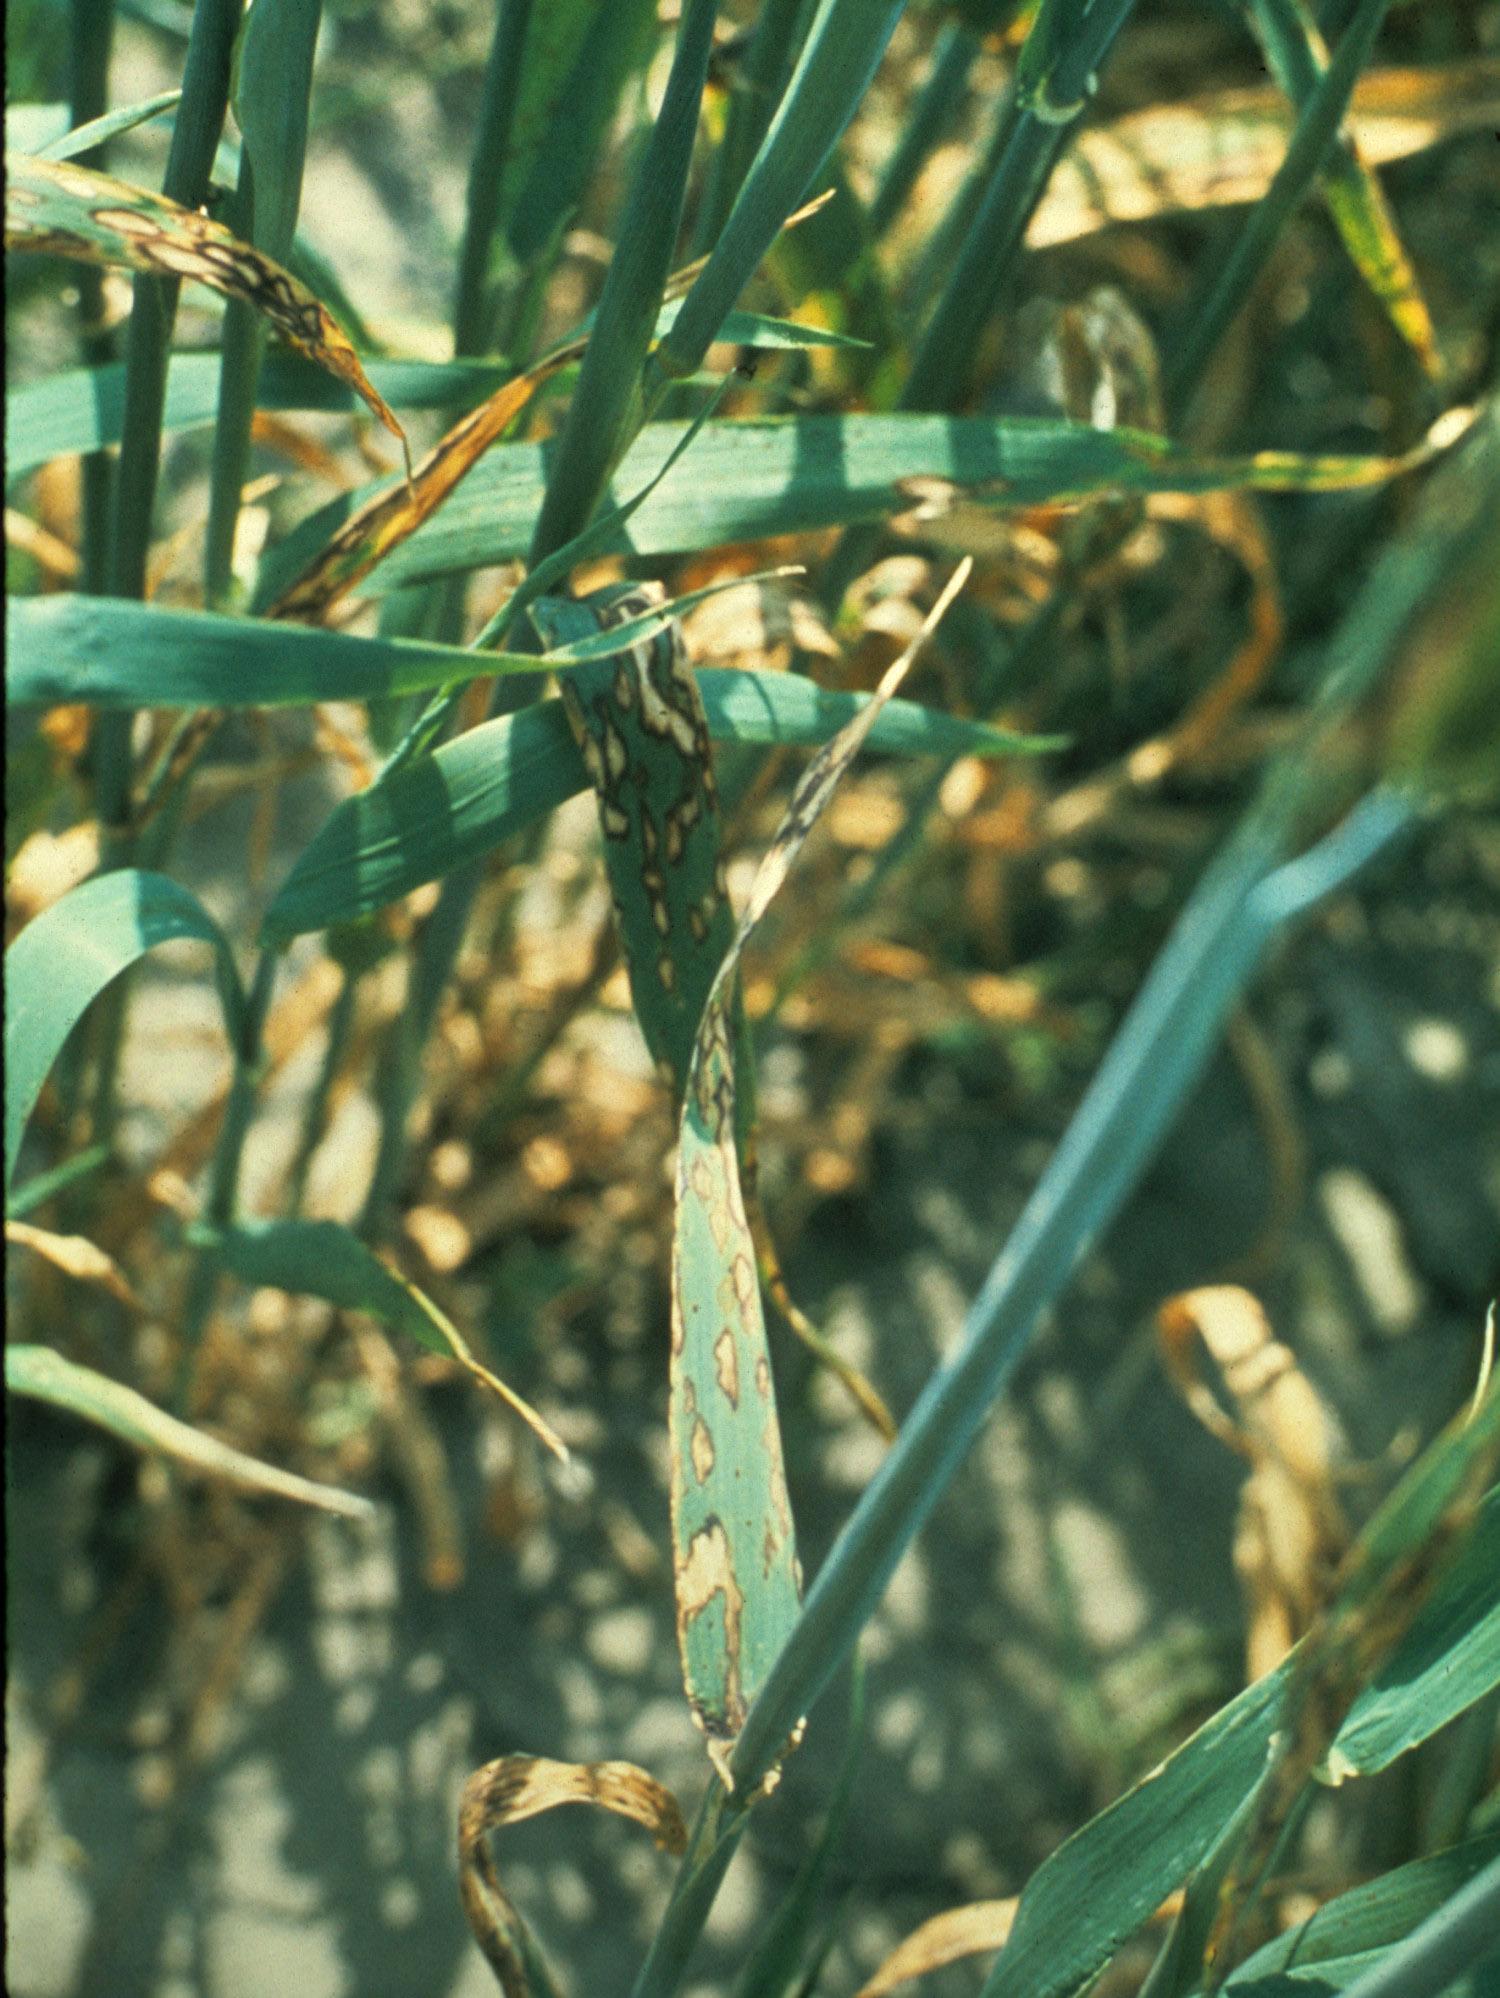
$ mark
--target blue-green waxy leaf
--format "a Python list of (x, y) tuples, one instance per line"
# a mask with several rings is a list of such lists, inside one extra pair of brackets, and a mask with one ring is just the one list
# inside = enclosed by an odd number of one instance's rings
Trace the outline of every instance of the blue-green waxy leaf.
[[(1264, 1775), (1310, 1646), (1326, 1670), (1340, 1670), (1363, 1643), (1372, 1604), (1375, 1628), (1422, 1575), (1440, 1574), (1439, 1586), (1372, 1673), (1339, 1728), (1325, 1767), (1335, 1780), (1377, 1773), (1500, 1685), (1500, 1488), (1492, 1484), (1500, 1454), (1500, 1387), (1493, 1385), (1470, 1421), (1456, 1423), (1418, 1460), (1371, 1521), (1346, 1568), (1344, 1586), (1325, 1615), (1287, 1660), (1223, 1708), (1151, 1775), (1066, 1841), (1041, 1867), (1025, 1888), (1011, 1935), (984, 1987), (984, 1998), (1060, 1998), (1078, 1988), (1199, 1864)], [(1447, 1566), (1435, 1565), (1433, 1538), (1471, 1514), (1466, 1533)], [(1474, 1512), (1472, 1492), (1491, 1486)]]
[(7, 600), (7, 633), (10, 649), (5, 691), (7, 706), (84, 702), (96, 707), (219, 707), (303, 705), (338, 700), (367, 701), (425, 691), (481, 673), (543, 670), (537, 657), (499, 653), (475, 654), (460, 648), (402, 639), (365, 638), (319, 629), (170, 609), (123, 599), (72, 594)]
[(1226, 1998), (1320, 1998), (1326, 1993), (1342, 1990), (1427, 1918), (1437, 1913), (1457, 1890), (1500, 1857), (1500, 1832), (1494, 1831), (1396, 1869), (1337, 1897), (1254, 1953), (1231, 1974), (1224, 1987)]
[[(96, 368), (68, 370), (9, 391), (6, 410), (6, 476), (9, 481), (57, 456), (96, 450), (120, 441), (125, 395), (125, 365), (110, 363)], [(440, 363), (371, 360), (365, 370), (376, 390), (392, 408), (450, 408), (476, 402), (497, 389), (514, 372), (503, 363), (459, 360)], [(256, 389), (256, 406), (268, 410), (347, 412), (356, 404), (353, 389), (296, 353), (278, 349), (266, 355)], [(166, 391), (161, 429), (171, 433), (209, 426), (215, 421), (221, 364), (218, 353), (174, 354)]]
[[(510, 834), (585, 788), (588, 778), (559, 701), (547, 701), (473, 729), (340, 804), (296, 861), (264, 920), (268, 939), (283, 939), (372, 913), (414, 889), (484, 855)], [(797, 675), (715, 668), (697, 676), (711, 738), (745, 744), (816, 744), (824, 741), (867, 704), (868, 696), (825, 692)], [(1034, 752), (1056, 746), (1055, 739), (1029, 739), (895, 700), (878, 713), (871, 746), (892, 754), (989, 755)]]
[(813, 759), (797, 785), (778, 832), (758, 870), (746, 908), (712, 984), (692, 1053), (681, 1116), (676, 1184), (669, 1382), (670, 1484), (678, 1638), (688, 1699), (726, 1785), (732, 1787), (728, 1761), (746, 1716), (797, 1618), (801, 1584), (757, 1271), (757, 1252), (743, 1193), (737, 1136), (737, 969), (746, 944), (799, 854), (815, 822), (925, 639), (968, 574), (966, 561), (940, 598), (917, 641), (892, 665), (868, 704)]
[(6, 1389), (64, 1408), (103, 1428), (135, 1448), (161, 1453), (197, 1473), (222, 1478), (255, 1491), (289, 1499), (349, 1517), (368, 1518), (373, 1511), (370, 1501), (268, 1465), (165, 1413), (132, 1389), (41, 1345), (13, 1344), (6, 1347)]
[(244, 1009), (242, 990), (226, 938), (195, 896), (165, 876), (142, 870), (124, 869), (92, 878), (49, 907), (22, 930), (5, 956), (5, 1167), (7, 1188), (11, 1183), (25, 1125), (65, 1040), (93, 998), (119, 974), (156, 945), (185, 938), (209, 943), (215, 954), (215, 973), (231, 1041), (238, 1037)]
[(254, 241), (270, 256), (283, 261), (291, 246), (296, 223), (307, 137), (311, 74), (323, 0), (255, 0), (238, 39), (232, 101), (243, 139), (243, 154), (252, 171)]

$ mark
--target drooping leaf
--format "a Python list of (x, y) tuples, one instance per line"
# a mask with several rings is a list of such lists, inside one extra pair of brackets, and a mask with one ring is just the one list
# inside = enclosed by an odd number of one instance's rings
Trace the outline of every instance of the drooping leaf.
[(425, 1349), (457, 1361), (467, 1373), (510, 1407), (560, 1460), (568, 1460), (567, 1447), (535, 1409), (474, 1356), (466, 1340), (443, 1312), (415, 1285), (387, 1265), (346, 1226), (327, 1220), (244, 1220), (220, 1229), (201, 1226), (191, 1232), (196, 1245), (212, 1250), (225, 1267), (247, 1284), (275, 1286), (293, 1293), (321, 1298), (343, 1309), (361, 1311), (416, 1339)]
[(992, 1953), (1003, 1947), (1013, 1926), (1018, 1905), (1016, 1897), (963, 1904), (925, 1920), (895, 1947), (858, 1991), (857, 1998), (883, 1998), (898, 1987), (943, 1966), (975, 1955)]
[[(688, 1084), (697, 1030), (717, 971), (730, 947), (735, 924), (726, 889), (709, 721), (682, 640), (677, 605), (664, 604), (659, 585), (625, 585), (578, 600), (543, 597), (529, 611), (553, 659), (570, 652), (575, 663), (561, 679), (564, 711), (598, 802), (605, 861), (637, 1019), (658, 1069), (679, 1106)], [(895, 1427), (885, 1403), (863, 1375), (822, 1336), (791, 1298), (757, 1193), (752, 1049), (742, 1007), (733, 1010), (742, 1085), (735, 1137), (741, 1148), (744, 1202), (755, 1243), (759, 1275), (794, 1333), (841, 1379), (874, 1425), (889, 1439)]]
[(737, 974), (744, 949), (833, 792), (923, 643), (969, 573), (964, 562), (907, 650), (893, 663), (866, 707), (819, 751), (797, 785), (778, 832), (759, 868), (743, 915), (713, 980), (693, 1047), (681, 1116), (674, 1224), (669, 1414), (672, 1525), (678, 1635), (688, 1699), (726, 1786), (733, 1788), (727, 1762), (748, 1711), (798, 1614), (800, 1578), (756, 1268), (756, 1251), (741, 1187), (735, 1092)]
[(368, 1500), (270, 1466), (165, 1413), (134, 1390), (65, 1358), (48, 1346), (11, 1343), (5, 1350), (6, 1389), (62, 1407), (105, 1429), (133, 1447), (166, 1455), (188, 1470), (351, 1518), (368, 1518), (374, 1510)]
[(192, 893), (161, 874), (123, 868), (88, 880), (28, 923), (5, 956), (5, 1142), (6, 1186), (11, 1183), (26, 1122), (65, 1040), (92, 999), (121, 972), (158, 944), (181, 939), (202, 940), (214, 950), (215, 975), (231, 1042), (238, 1037), (244, 1011), (243, 994), (230, 950), (221, 930)]
[[(547, 701), (472, 729), (340, 804), (300, 855), (264, 918), (267, 938), (282, 939), (371, 913), (415, 888), (489, 852), (508, 835), (586, 787), (588, 777), (558, 701)], [(747, 744), (818, 744), (864, 707), (868, 696), (826, 692), (798, 675), (715, 668), (698, 677), (712, 739)], [(871, 746), (888, 753), (937, 755), (1034, 753), (1058, 746), (1055, 738), (1028, 739), (895, 699), (877, 717)]]
[[(733, 917), (724, 889), (717, 789), (701, 699), (676, 626), (669, 624), (569, 673), (561, 683), (564, 712), (599, 804), (605, 859), (638, 1021), (651, 1054), (678, 1092), (684, 1087), (697, 1028), (712, 982), (733, 937)], [(628, 629), (653, 609), (662, 592), (628, 586), (579, 601), (543, 597), (529, 612), (548, 650), (578, 639), (614, 638), (610, 625)]]
[(404, 429), (367, 377), (352, 346), (327, 309), (289, 272), (211, 219), (157, 195), (71, 164), (8, 154), (6, 162), (6, 244), (10, 248), (43, 252), (95, 264), (202, 282), (227, 297), (241, 299), (263, 315), (291, 345), (350, 385), (389, 431), (405, 445)]

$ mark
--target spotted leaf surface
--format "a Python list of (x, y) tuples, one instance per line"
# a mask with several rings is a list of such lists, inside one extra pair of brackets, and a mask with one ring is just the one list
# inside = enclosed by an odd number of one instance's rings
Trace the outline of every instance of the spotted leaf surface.
[(6, 157), (6, 247), (43, 252), (97, 265), (120, 266), (149, 274), (197, 281), (255, 308), (294, 347), (350, 385), (405, 448), (405, 435), (397, 419), (368, 379), (348, 338), (321, 302), (288, 271), (208, 217), (159, 196), (73, 164), (11, 154)]
[(749, 902), (712, 984), (690, 1062), (680, 1130), (673, 1265), (670, 1387), (671, 1495), (679, 1645), (689, 1700), (727, 1783), (728, 1757), (751, 1705), (798, 1615), (800, 1576), (750, 1225), (744, 1200), (736, 1142), (736, 1001), (738, 964), (747, 943), (877, 716), (969, 571), (963, 563), (916, 640), (888, 671), (870, 704), (818, 752), (804, 773), (752, 886)]
[[(598, 801), (606, 867), (631, 982), (634, 1007), (651, 1055), (678, 1097), (686, 1085), (695, 1039), (714, 978), (733, 938), (733, 922), (724, 887), (719, 808), (707, 720), (675, 620), (616, 655), (575, 665), (560, 680), (565, 711)], [(631, 586), (604, 590), (582, 600), (542, 598), (530, 613), (550, 651), (645, 615), (661, 600), (659, 589)]]

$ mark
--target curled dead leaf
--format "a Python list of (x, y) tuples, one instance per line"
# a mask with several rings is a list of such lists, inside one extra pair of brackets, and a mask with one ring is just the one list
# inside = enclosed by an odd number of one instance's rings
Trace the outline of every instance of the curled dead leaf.
[(486, 1840), (491, 1832), (567, 1803), (591, 1804), (644, 1826), (661, 1850), (678, 1857), (686, 1849), (686, 1829), (678, 1803), (672, 1793), (636, 1765), (621, 1761), (579, 1764), (521, 1755), (502, 1757), (483, 1766), (467, 1779), (460, 1797), (458, 1836), (461, 1899), (473, 1932), (506, 1998), (533, 1998), (556, 1989), (522, 1918), (504, 1892)]
[[(1252, 1467), (1241, 1496), (1233, 1556), (1248, 1610), (1247, 1666), (1252, 1680), (1280, 1663), (1325, 1600), (1332, 1567), (1348, 1536), (1334, 1487), (1338, 1432), (1330, 1413), (1286, 1346), (1276, 1340), (1263, 1308), (1247, 1290), (1223, 1284), (1183, 1293), (1163, 1305), (1157, 1321), (1168, 1371), (1197, 1418)], [(1200, 1370), (1204, 1352), (1215, 1362), (1229, 1408), (1224, 1408)]]

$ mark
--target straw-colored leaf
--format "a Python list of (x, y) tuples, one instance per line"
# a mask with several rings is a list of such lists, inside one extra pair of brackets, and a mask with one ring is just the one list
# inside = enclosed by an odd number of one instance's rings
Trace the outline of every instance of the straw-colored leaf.
[[(1054, 172), (1027, 229), (1028, 247), (1041, 248), (1071, 241), (1118, 223), (1149, 221), (1172, 212), (1255, 202), (1265, 193), (1284, 154), (1294, 115), (1278, 90), (1266, 88), (1218, 92), (1129, 114), (1108, 124), (1085, 127)], [(1405, 158), (1463, 132), (1490, 129), (1500, 122), (1500, 60), (1476, 55), (1454, 65), (1371, 70), (1358, 81), (1345, 126), (1367, 168)]]
[(8, 1217), (4, 1226), (7, 1241), (28, 1248), (74, 1279), (98, 1286), (129, 1307), (139, 1310), (140, 1302), (116, 1260), (87, 1238), (76, 1234), (63, 1235)]
[(686, 1829), (675, 1796), (644, 1771), (629, 1762), (570, 1763), (514, 1754), (490, 1762), (467, 1778), (461, 1794), (458, 1825), (460, 1895), (472, 1929), (507, 1998), (544, 1998), (556, 1988), (523, 1919), (503, 1889), (488, 1843), (489, 1836), (507, 1826), (566, 1804), (593, 1805), (645, 1827), (661, 1850), (678, 1857), (686, 1847)]
[(505, 384), (457, 422), (417, 464), (407, 482), (382, 491), (357, 508), (314, 561), (267, 609), (268, 618), (312, 622), (322, 617), (396, 547), (428, 519), (552, 376), (576, 355), (563, 348)]
[(883, 1960), (872, 1977), (861, 1986), (856, 1998), (881, 1998), (904, 1983), (967, 1957), (1000, 1949), (1008, 1939), (1019, 1903), (1015, 1897), (971, 1903), (946, 1911), (921, 1923)]
[(210, 218), (157, 195), (71, 164), (9, 154), (6, 161), (6, 243), (9, 248), (44, 252), (88, 263), (201, 282), (229, 298), (242, 300), (261, 314), (291, 345), (350, 385), (391, 433), (405, 444), (403, 427), (367, 377), (350, 342), (327, 309), (297, 278)]
[(258, 1491), (352, 1518), (367, 1518), (373, 1510), (368, 1500), (270, 1466), (163, 1412), (139, 1393), (42, 1345), (14, 1344), (5, 1348), (7, 1390), (50, 1402), (105, 1429), (133, 1447), (165, 1455), (191, 1472), (218, 1478)]
[[(1324, 1403), (1287, 1348), (1275, 1339), (1263, 1308), (1248, 1291), (1229, 1285), (1197, 1289), (1168, 1300), (1159, 1313), (1158, 1326), (1169, 1371), (1191, 1409), (1211, 1432), (1250, 1461), (1251, 1471), (1242, 1491), (1233, 1557), (1247, 1606), (1247, 1675), (1255, 1680), (1278, 1665), (1325, 1599), (1333, 1564), (1348, 1535), (1334, 1486), (1338, 1433)], [(1205, 1350), (1215, 1363), (1231, 1408), (1227, 1414), (1202, 1374), (1198, 1358)]]

